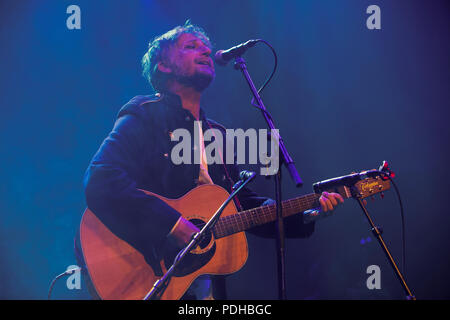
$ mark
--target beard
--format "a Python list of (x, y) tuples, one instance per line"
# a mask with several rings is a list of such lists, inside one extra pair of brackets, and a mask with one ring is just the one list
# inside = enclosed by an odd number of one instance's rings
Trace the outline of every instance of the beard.
[(180, 83), (186, 86), (194, 88), (196, 91), (201, 92), (205, 90), (211, 83), (214, 79), (214, 75), (205, 73), (196, 73), (193, 75), (188, 76), (180, 75), (176, 76), (176, 80)]
[(174, 79), (181, 84), (185, 85), (185, 86), (194, 88), (196, 91), (201, 92), (205, 90), (211, 83), (215, 77), (215, 73), (213, 69), (211, 73), (207, 72), (203, 72), (197, 71), (193, 74), (187, 74), (183, 72), (180, 68), (176, 68), (174, 74)]

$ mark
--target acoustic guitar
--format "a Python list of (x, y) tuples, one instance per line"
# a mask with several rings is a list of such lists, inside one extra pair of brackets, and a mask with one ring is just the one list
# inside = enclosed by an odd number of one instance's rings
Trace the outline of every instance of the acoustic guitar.
[[(118, 237), (101, 222), (88, 207), (83, 215), (80, 227), (80, 237), (82, 250), (88, 272), (98, 295), (103, 299), (122, 300), (126, 299), (139, 300), (143, 299), (153, 285), (173, 263), (174, 253), (169, 253), (158, 262), (157, 266), (149, 264), (143, 254), (126, 242)], [(166, 300), (175, 300), (180, 299), (195, 279), (203, 274), (222, 275), (234, 273), (243, 267), (248, 257), (248, 250), (245, 230), (256, 226), (276, 221), (276, 205), (269, 205), (238, 212), (233, 202), (229, 202), (209, 236), (205, 237), (199, 245), (189, 253), (188, 257), (176, 271), (167, 288), (159, 298)], [(200, 227), (208, 221), (229, 195), (225, 189), (216, 185), (202, 185), (195, 188), (179, 199), (171, 199), (143, 190), (147, 194), (157, 197), (182, 214), (182, 216)], [(351, 186), (340, 186), (328, 191), (340, 193), (344, 198), (356, 197), (364, 198), (391, 188), (389, 181), (377, 176), (364, 179)], [(320, 194), (312, 193), (282, 202), (283, 216), (287, 217), (320, 206), (319, 202)]]

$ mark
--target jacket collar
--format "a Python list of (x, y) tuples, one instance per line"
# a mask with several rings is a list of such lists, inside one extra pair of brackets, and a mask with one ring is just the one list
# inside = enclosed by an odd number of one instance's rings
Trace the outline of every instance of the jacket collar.
[[(179, 95), (166, 91), (167, 92), (160, 93), (161, 98), (164, 103), (170, 107), (173, 108), (179, 112), (183, 112), (188, 114), (192, 116), (192, 120), (194, 118), (192, 114), (189, 110), (183, 109), (182, 106), (181, 99)], [(199, 120), (201, 121), (205, 121), (206, 119), (206, 115), (202, 107), (200, 107), (199, 116)]]

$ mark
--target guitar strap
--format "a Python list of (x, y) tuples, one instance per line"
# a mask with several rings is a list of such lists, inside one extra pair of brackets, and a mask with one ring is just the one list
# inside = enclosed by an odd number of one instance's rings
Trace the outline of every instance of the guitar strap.
[[(226, 166), (221, 150), (218, 150), (220, 158), (221, 158), (223, 167), (228, 180), (229, 180), (231, 184), (230, 189), (230, 193), (232, 192), (231, 188), (235, 183), (231, 177)], [(238, 209), (238, 211), (242, 211), (244, 210), (237, 196), (233, 199)], [(206, 122), (209, 128), (211, 129), (214, 129), (213, 128), (207, 118), (206, 121)], [(212, 130), (212, 132), (214, 136), (215, 139), (217, 139), (216, 134), (215, 136), (214, 130)]]

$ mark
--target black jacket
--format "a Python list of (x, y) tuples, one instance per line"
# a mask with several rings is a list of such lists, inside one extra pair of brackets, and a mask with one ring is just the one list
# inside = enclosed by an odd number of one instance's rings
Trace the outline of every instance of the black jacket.
[[(154, 254), (156, 249), (161, 246), (180, 215), (177, 211), (158, 198), (147, 195), (138, 189), (144, 189), (168, 198), (179, 198), (196, 186), (199, 173), (199, 164), (185, 164), (175, 165), (171, 160), (171, 150), (178, 141), (171, 141), (170, 136), (175, 129), (186, 128), (194, 138), (194, 117), (190, 112), (182, 108), (180, 97), (171, 94), (148, 96), (137, 96), (120, 109), (113, 129), (94, 156), (86, 172), (84, 181), (86, 200), (88, 206), (106, 226), (118, 236), (132, 245), (144, 254)], [(230, 191), (232, 186), (239, 178), (239, 170), (236, 165), (212, 164), (207, 166), (209, 174), (214, 183)], [(311, 235), (314, 229), (314, 223), (303, 224), (301, 214), (286, 219), (286, 237), (306, 237)], [(261, 205), (267, 198), (259, 197), (249, 189), (243, 189), (238, 198), (243, 209), (249, 209)], [(225, 127), (205, 117), (202, 109), (200, 116), (204, 132), (210, 128), (221, 130), (225, 138)], [(274, 236), (274, 222), (267, 225), (253, 228), (251, 232), (263, 236)], [(226, 147), (222, 158), (226, 159)]]

